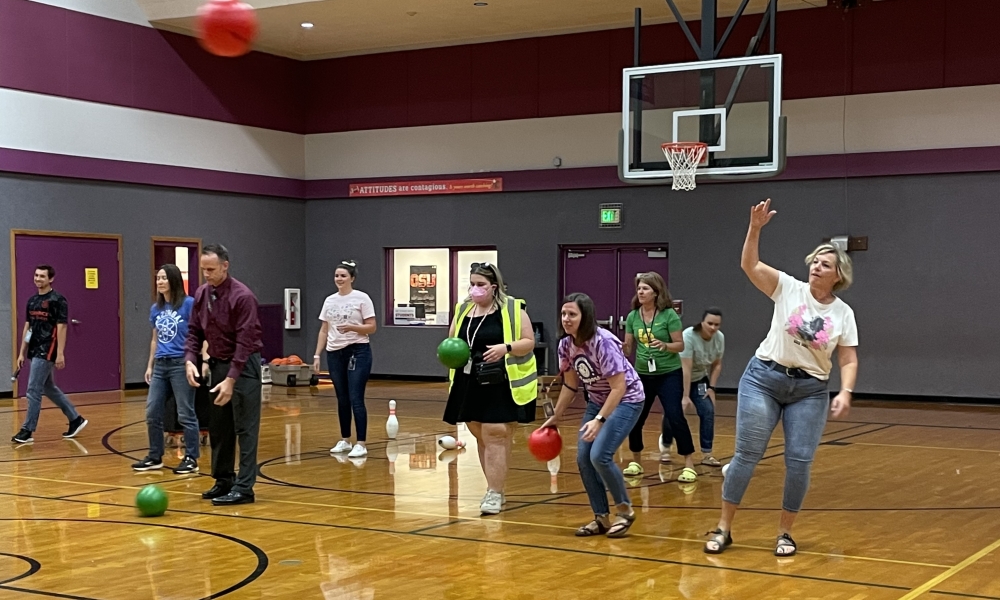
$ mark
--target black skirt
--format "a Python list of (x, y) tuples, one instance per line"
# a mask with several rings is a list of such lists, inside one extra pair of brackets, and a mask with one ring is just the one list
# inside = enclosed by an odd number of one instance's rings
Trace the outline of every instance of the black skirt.
[(460, 422), (499, 423), (529, 423), (535, 420), (535, 400), (521, 407), (515, 403), (508, 383), (487, 385), (480, 385), (473, 375), (467, 375), (460, 368), (456, 373), (446, 406), (443, 420), (448, 423), (454, 425)]

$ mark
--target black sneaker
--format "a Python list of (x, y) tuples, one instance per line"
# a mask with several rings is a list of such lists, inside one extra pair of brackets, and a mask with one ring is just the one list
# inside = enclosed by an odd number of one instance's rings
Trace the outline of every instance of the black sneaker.
[(69, 423), (69, 429), (63, 434), (63, 438), (72, 438), (76, 436), (89, 422), (81, 416), (79, 416)]
[(146, 471), (160, 469), (164, 466), (161, 459), (153, 459), (148, 456), (146, 458), (132, 465), (133, 470), (141, 472)]
[(179, 475), (184, 474), (197, 473), (199, 469), (196, 459), (186, 455), (177, 467), (173, 469), (173, 473)]
[(12, 443), (21, 444), (33, 442), (33, 432), (30, 431), (24, 428), (22, 428), (16, 435), (11, 438)]

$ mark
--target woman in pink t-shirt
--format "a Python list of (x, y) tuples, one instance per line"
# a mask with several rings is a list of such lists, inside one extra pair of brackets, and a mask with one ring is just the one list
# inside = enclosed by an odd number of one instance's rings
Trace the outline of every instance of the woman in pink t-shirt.
[[(645, 396), (638, 374), (626, 358), (617, 337), (596, 325), (594, 303), (587, 294), (573, 293), (566, 298), (561, 310), (561, 325), (565, 335), (560, 341), (558, 348), (560, 371), (564, 376), (564, 384), (553, 415), (542, 427), (555, 426), (575, 396), (580, 385), (584, 387), (588, 401), (578, 439), (577, 465), (595, 516), (594, 520), (578, 529), (575, 535), (583, 537), (605, 534), (609, 537), (625, 537), (635, 518), (623, 476), (614, 459), (614, 453), (627, 437), (641, 414)], [(616, 506), (616, 515), (612, 521), (606, 490), (610, 491)]]

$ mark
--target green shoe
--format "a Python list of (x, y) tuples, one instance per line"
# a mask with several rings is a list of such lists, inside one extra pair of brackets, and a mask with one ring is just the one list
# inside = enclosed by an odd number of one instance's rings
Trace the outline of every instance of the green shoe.
[(638, 463), (633, 461), (629, 463), (629, 464), (623, 471), (623, 476), (635, 476), (643, 474), (643, 470), (642, 466)]

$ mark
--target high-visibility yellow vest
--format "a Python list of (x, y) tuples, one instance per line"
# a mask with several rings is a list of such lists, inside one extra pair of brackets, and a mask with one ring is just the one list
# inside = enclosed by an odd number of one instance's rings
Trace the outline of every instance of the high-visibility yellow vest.
[[(535, 357), (533, 352), (523, 356), (517, 356), (512, 353), (508, 353), (505, 358), (505, 366), (513, 398), (517, 405), (526, 405), (537, 398), (537, 366)], [(505, 344), (511, 344), (520, 339), (522, 309), (525, 304), (523, 300), (508, 297), (506, 305), (501, 312), (502, 316)], [(474, 302), (465, 302), (455, 306), (454, 332), (457, 336), (465, 317), (473, 310)], [(454, 380), (455, 370), (451, 369), (449, 373), (450, 387)]]

